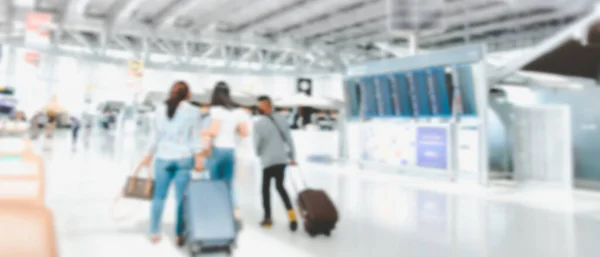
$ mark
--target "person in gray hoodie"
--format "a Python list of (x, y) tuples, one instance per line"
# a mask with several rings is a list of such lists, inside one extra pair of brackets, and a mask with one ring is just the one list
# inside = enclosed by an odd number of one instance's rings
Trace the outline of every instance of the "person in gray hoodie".
[(262, 96), (258, 98), (258, 107), (263, 116), (254, 125), (254, 137), (255, 151), (260, 158), (263, 169), (263, 174), (262, 193), (264, 213), (264, 220), (259, 224), (264, 228), (269, 228), (274, 224), (271, 215), (270, 190), (271, 180), (275, 179), (276, 188), (284, 203), (290, 222), (290, 230), (296, 231), (298, 226), (297, 219), (288, 194), (284, 186), (284, 180), (285, 170), (287, 165), (295, 166), (295, 148), (287, 120), (284, 116), (274, 112), (271, 99), (267, 96)]

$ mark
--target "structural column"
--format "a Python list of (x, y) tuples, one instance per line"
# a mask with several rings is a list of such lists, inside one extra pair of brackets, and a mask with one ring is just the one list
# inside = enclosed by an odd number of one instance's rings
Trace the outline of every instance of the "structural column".
[(412, 55), (416, 55), (418, 52), (419, 45), (417, 33), (413, 33), (408, 37), (409, 49), (409, 53)]

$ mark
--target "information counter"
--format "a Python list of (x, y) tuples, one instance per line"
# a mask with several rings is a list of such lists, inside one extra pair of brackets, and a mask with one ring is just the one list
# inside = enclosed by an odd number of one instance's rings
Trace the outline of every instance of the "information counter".
[(338, 131), (298, 130), (293, 130), (291, 133), (296, 147), (297, 161), (302, 162), (319, 159), (320, 160), (324, 160), (328, 159), (332, 160), (337, 158), (339, 149), (338, 146), (338, 138), (339, 134)]

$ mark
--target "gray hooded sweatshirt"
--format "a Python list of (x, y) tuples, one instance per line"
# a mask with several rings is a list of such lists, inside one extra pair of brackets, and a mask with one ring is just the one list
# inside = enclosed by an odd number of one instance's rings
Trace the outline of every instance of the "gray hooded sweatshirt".
[[(295, 160), (295, 147), (291, 135), (289, 126), (285, 117), (277, 113), (272, 113), (273, 120), (266, 116), (263, 116), (254, 123), (254, 142), (256, 153), (260, 157), (263, 167), (266, 168), (276, 165), (284, 164), (288, 164), (292, 159)], [(274, 119), (286, 138), (286, 140), (284, 140), (273, 121)]]

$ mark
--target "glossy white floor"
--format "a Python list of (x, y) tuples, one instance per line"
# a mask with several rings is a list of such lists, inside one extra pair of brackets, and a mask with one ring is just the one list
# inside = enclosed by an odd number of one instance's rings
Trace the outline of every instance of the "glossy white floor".
[[(440, 182), (431, 182), (346, 168), (311, 165), (303, 166), (311, 186), (325, 188), (336, 202), (341, 214), (341, 221), (332, 237), (311, 238), (301, 231), (294, 234), (287, 231), (285, 215), (278, 196), (273, 196), (276, 226), (267, 232), (257, 226), (262, 214), (259, 187), (260, 173), (245, 162), (241, 164), (238, 173), (239, 198), (243, 208), (245, 225), (235, 256), (317, 256), (462, 257), (538, 257), (600, 256), (600, 198), (594, 194), (577, 193), (573, 196), (542, 192), (522, 191), (498, 187), (486, 190)], [(67, 138), (57, 136), (50, 150), (45, 152), (48, 182), (47, 202), (54, 212), (61, 257), (99, 257), (162, 256), (186, 256), (185, 252), (177, 249), (172, 243), (173, 203), (168, 204), (165, 214), (165, 239), (158, 245), (151, 245), (146, 237), (148, 222), (148, 205), (144, 203), (122, 203), (117, 213), (134, 210), (127, 220), (116, 222), (111, 219), (110, 211), (115, 196), (140, 154), (132, 145), (134, 140), (124, 141), (105, 136), (96, 136), (88, 148), (81, 147), (74, 153)]]

